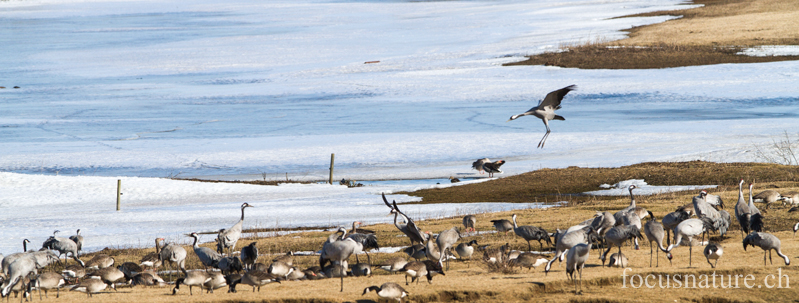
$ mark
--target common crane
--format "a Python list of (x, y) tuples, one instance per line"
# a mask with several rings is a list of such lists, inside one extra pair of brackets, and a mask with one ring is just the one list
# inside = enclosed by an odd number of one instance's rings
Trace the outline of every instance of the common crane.
[[(575, 294), (582, 294), (582, 272), (589, 255), (591, 248), (591, 244), (590, 242), (586, 244), (578, 244), (569, 249), (567, 256), (567, 260), (566, 271), (567, 275), (573, 282), (575, 286)], [(577, 283), (576, 278), (574, 275), (575, 271), (579, 272), (580, 280), (580, 291), (577, 290)]]
[(241, 236), (243, 222), (244, 220), (244, 209), (248, 207), (254, 207), (245, 202), (241, 206), (241, 219), (230, 228), (220, 232), (218, 235), (219, 242), (223, 249), (227, 249), (229, 254), (234, 249), (237, 242)]
[(513, 225), (513, 229), (516, 235), (521, 237), (527, 241), (528, 247), (528, 251), (532, 251), (530, 243), (531, 240), (536, 240), (539, 242), (540, 250), (542, 250), (542, 245), (541, 241), (544, 240), (548, 245), (552, 245), (552, 243), (548, 232), (542, 228), (534, 226), (517, 226), (517, 215), (513, 213), (512, 217)]
[[(649, 213), (650, 218), (644, 226), (644, 232), (646, 236), (650, 246), (650, 267), (651, 267), (653, 251), (652, 242), (655, 242), (659, 250), (656, 251), (657, 255), (656, 259), (657, 259), (656, 267), (659, 267), (659, 251), (666, 249), (663, 245), (663, 241), (665, 236), (665, 233), (663, 224), (657, 221), (652, 213)], [(667, 258), (671, 265), (672, 256), (670, 253), (666, 253)]]
[(342, 269), (340, 280), (341, 287), (339, 291), (343, 292), (343, 279), (344, 271), (347, 267), (347, 260), (354, 252), (356, 250), (357, 244), (354, 240), (345, 237), (347, 233), (347, 230), (343, 228), (339, 228), (338, 232), (342, 232), (342, 236), (338, 236), (337, 233), (331, 234), (328, 238), (328, 242), (324, 244), (320, 256), (320, 267), (324, 268), (324, 266), (327, 261), (334, 262), (338, 262)]
[(745, 251), (748, 246), (757, 246), (764, 250), (764, 267), (766, 264), (766, 252), (768, 252), (769, 261), (773, 264), (771, 257), (771, 251), (774, 250), (779, 256), (783, 258), (786, 266), (790, 265), (790, 261), (789, 257), (783, 254), (780, 249), (781, 245), (781, 241), (775, 236), (771, 234), (762, 232), (751, 232), (743, 241), (743, 246)]
[(208, 267), (216, 267), (218, 262), (222, 257), (219, 253), (207, 247), (200, 247), (198, 243), (199, 241), (199, 235), (195, 232), (193, 232), (189, 235), (194, 238), (193, 249), (195, 253), (208, 272)]
[(577, 85), (571, 85), (561, 89), (548, 93), (544, 99), (536, 106), (521, 114), (511, 116), (508, 121), (511, 121), (523, 116), (532, 115), (542, 120), (546, 127), (547, 131), (537, 146), (539, 148), (543, 148), (546, 140), (550, 133), (549, 120), (565, 120), (565, 118), (555, 114), (556, 110), (561, 108), (560, 104), (565, 95), (571, 91), (577, 89)]

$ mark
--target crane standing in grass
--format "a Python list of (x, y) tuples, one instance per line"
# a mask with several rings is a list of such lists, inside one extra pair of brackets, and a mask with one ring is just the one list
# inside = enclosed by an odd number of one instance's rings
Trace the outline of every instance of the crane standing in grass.
[(548, 245), (552, 245), (552, 243), (548, 232), (542, 228), (534, 226), (518, 226), (516, 221), (517, 215), (513, 213), (512, 217), (513, 225), (513, 229), (516, 235), (520, 236), (527, 241), (528, 247), (528, 251), (532, 251), (530, 243), (531, 240), (537, 240), (540, 246), (540, 250), (542, 250), (542, 245), (541, 241), (544, 240)]
[(218, 237), (219, 245), (220, 243), (222, 250), (227, 249), (228, 256), (235, 248), (237, 242), (241, 236), (242, 228), (244, 217), (244, 212), (245, 208), (250, 207), (254, 207), (245, 202), (241, 206), (241, 219), (230, 228), (219, 232)]
[(577, 89), (577, 85), (571, 85), (561, 89), (548, 93), (544, 99), (536, 106), (521, 114), (511, 116), (508, 122), (524, 116), (532, 115), (542, 120), (547, 130), (545, 134), (542, 138), (537, 147), (542, 149), (551, 131), (548, 122), (551, 120), (565, 120), (565, 118), (555, 114), (555, 111), (561, 108), (560, 104), (565, 95), (571, 91)]

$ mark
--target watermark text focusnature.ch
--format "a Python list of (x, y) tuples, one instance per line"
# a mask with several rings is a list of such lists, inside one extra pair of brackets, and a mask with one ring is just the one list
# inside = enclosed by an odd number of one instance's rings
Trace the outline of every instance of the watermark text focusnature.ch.
[(716, 274), (715, 270), (712, 274), (696, 274), (692, 273), (684, 274), (678, 273), (670, 274), (658, 273), (638, 274), (628, 273), (633, 268), (625, 268), (621, 276), (623, 280), (622, 288), (674, 288), (705, 289), (716, 288), (720, 289), (753, 288), (790, 288), (789, 276), (782, 273), (781, 268), (778, 268), (776, 274), (769, 274), (761, 279), (757, 279), (754, 275), (750, 274), (746, 275), (740, 274)]

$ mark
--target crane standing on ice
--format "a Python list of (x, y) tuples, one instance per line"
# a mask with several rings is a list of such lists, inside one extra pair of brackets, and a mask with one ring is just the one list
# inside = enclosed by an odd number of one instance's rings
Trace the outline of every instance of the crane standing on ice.
[(521, 114), (511, 116), (508, 121), (514, 120), (522, 116), (533, 115), (542, 120), (546, 127), (547, 131), (537, 146), (539, 148), (543, 148), (546, 140), (550, 133), (550, 130), (548, 122), (550, 120), (565, 120), (565, 118), (555, 114), (555, 110), (560, 109), (561, 108), (560, 104), (564, 96), (569, 92), (576, 89), (577, 85), (571, 85), (561, 89), (548, 93), (544, 99), (536, 106)]

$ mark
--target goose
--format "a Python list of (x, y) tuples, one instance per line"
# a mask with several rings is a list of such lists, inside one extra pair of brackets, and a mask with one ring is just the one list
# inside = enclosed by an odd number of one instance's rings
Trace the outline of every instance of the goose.
[(267, 271), (268, 273), (278, 277), (284, 277), (284, 278), (288, 275), (293, 271), (293, 267), (290, 265), (283, 262), (278, 261), (274, 261), (269, 267)]
[(494, 173), (503, 173), (503, 172), (500, 168), (504, 163), (505, 165), (505, 160), (500, 160), (492, 162), (487, 162), (483, 163), (483, 170), (487, 173), (489, 174), (489, 178), (493, 177)]
[(114, 284), (107, 284), (100, 280), (96, 279), (85, 279), (70, 289), (72, 291), (77, 291), (86, 293), (88, 297), (92, 297), (94, 294), (104, 290), (110, 285), (112, 289), (116, 290)]
[(407, 277), (410, 276), (412, 282), (416, 281), (417, 285), (422, 276), (427, 277), (428, 284), (432, 284), (432, 277), (437, 274), (445, 275), (440, 263), (432, 260), (426, 260), (424, 261), (414, 261), (407, 263), (400, 271), (406, 272), (406, 285), (408, 285)]
[(761, 192), (753, 196), (755, 203), (766, 203), (766, 208), (770, 208), (771, 203), (778, 201), (782, 201), (783, 199), (779, 192), (769, 189)]
[(405, 258), (401, 257), (394, 257), (385, 261), (385, 262), (379, 267), (390, 272), (393, 274), (395, 273), (404, 267), (408, 262)]
[(509, 264), (512, 266), (526, 267), (529, 271), (532, 268), (536, 268), (541, 265), (545, 264), (549, 261), (547, 259), (539, 257), (537, 254), (529, 253), (520, 253), (517, 258), (510, 259)]
[(476, 227), (476, 216), (472, 215), (468, 215), (463, 218), (463, 224), (467, 232), (471, 229), (471, 231), (476, 232), (475, 225)]
[(254, 207), (245, 202), (241, 206), (241, 219), (230, 228), (219, 232), (218, 237), (219, 243), (223, 249), (227, 249), (229, 254), (234, 248), (241, 235), (243, 222), (244, 218), (244, 209), (248, 207)]
[(155, 238), (155, 245), (156, 251), (153, 253), (149, 253), (140, 259), (140, 265), (149, 267), (153, 268), (157, 268), (161, 266), (161, 262), (160, 255), (161, 247), (159, 246), (159, 242), (164, 241), (164, 238)]
[(228, 282), (231, 290), (228, 292), (236, 292), (235, 288), (238, 283), (242, 284), (249, 285), (253, 287), (253, 291), (254, 293), (257, 287), (259, 293), (261, 286), (271, 283), (275, 282), (280, 283), (280, 279), (277, 277), (265, 272), (256, 270), (251, 270), (242, 275), (241, 279), (236, 281)]
[(365, 263), (358, 263), (354, 265), (353, 264), (352, 272), (353, 276), (359, 277), (364, 276), (372, 277), (372, 272), (371, 267), (369, 264)]
[(300, 270), (297, 266), (293, 266), (292, 269), (293, 269), (290, 274), (286, 276), (287, 280), (295, 281), (302, 280), (306, 280), (306, 272)]
[(626, 268), (628, 265), (628, 259), (625, 255), (618, 253), (613, 253), (608, 259), (608, 267)]
[(126, 279), (130, 279), (142, 272), (143, 272), (143, 268), (139, 265), (133, 262), (126, 262), (116, 268), (122, 271), (125, 276)]
[(490, 159), (486, 158), (481, 158), (483, 159), (478, 159), (472, 163), (472, 169), (476, 170), (481, 174), (485, 173), (484, 172), (483, 164), (486, 163), (491, 162)]
[(743, 241), (744, 250), (746, 250), (747, 246), (757, 246), (761, 248), (764, 252), (764, 267), (766, 264), (766, 252), (768, 252), (769, 261), (771, 261), (771, 251), (774, 250), (779, 256), (783, 258), (786, 266), (790, 264), (790, 260), (787, 256), (782, 253), (780, 248), (781, 244), (780, 240), (775, 236), (771, 234), (762, 232), (751, 232)]
[(96, 254), (92, 259), (85, 263), (85, 267), (88, 269), (98, 270), (112, 266), (115, 262), (114, 258), (106, 254)]
[(57, 292), (56, 298), (59, 298), (60, 294), (60, 288), (66, 284), (66, 282), (63, 276), (57, 273), (51, 272), (47, 272), (39, 275), (36, 279), (33, 286), (39, 289), (40, 300), (42, 300), (41, 292), (44, 290), (46, 298), (49, 290), (55, 289)]
[(204, 271), (191, 271), (186, 274), (185, 277), (177, 279), (175, 282), (175, 286), (173, 289), (172, 294), (175, 295), (179, 292), (179, 288), (181, 284), (188, 286), (190, 291), (190, 295), (193, 295), (192, 288), (195, 286), (202, 288), (204, 284), (212, 280), (211, 276), (208, 272)]
[(789, 205), (793, 205), (799, 203), (799, 192), (795, 191), (791, 191), (782, 196), (782, 200), (784, 205), (786, 203)]
[(571, 85), (561, 89), (548, 93), (544, 99), (540, 101), (538, 105), (521, 114), (511, 116), (508, 122), (524, 116), (532, 115), (542, 120), (546, 127), (547, 131), (537, 146), (539, 148), (543, 148), (547, 138), (550, 135), (549, 120), (565, 120), (565, 118), (555, 114), (556, 110), (561, 108), (560, 104), (565, 95), (571, 91), (577, 89), (577, 85)]
[(129, 283), (131, 287), (140, 286), (152, 286), (160, 284), (158, 280), (150, 273), (140, 273), (135, 275), (130, 279)]
[(201, 287), (207, 291), (207, 292), (212, 293), (217, 289), (227, 286), (225, 277), (222, 273), (218, 272), (210, 272), (209, 275), (211, 279), (205, 282)]
[(513, 230), (514, 227), (511, 221), (504, 219), (501, 219), (497, 220), (493, 220), (489, 221), (493, 224), (498, 233), (503, 232), (504, 232), (506, 236), (508, 232)]
[[(705, 248), (703, 252), (704, 256), (706, 257), (707, 261), (711, 266), (712, 268), (716, 268), (717, 266), (718, 260), (723, 254), (723, 250), (722, 246), (718, 243), (709, 243)], [(716, 260), (715, 264), (711, 263), (710, 260), (712, 259)]]
[(530, 243), (531, 240), (536, 240), (539, 242), (540, 250), (542, 250), (542, 245), (541, 240), (544, 240), (548, 245), (552, 245), (552, 243), (548, 232), (542, 228), (534, 226), (517, 226), (517, 220), (516, 222), (517, 214), (512, 214), (513, 227), (514, 233), (522, 238), (527, 241), (529, 251), (532, 251)]
[(101, 269), (92, 273), (87, 276), (90, 278), (99, 279), (108, 284), (114, 284), (117, 280), (125, 278), (125, 276), (123, 272), (117, 268), (111, 267), (107, 267), (102, 269)]
[(293, 265), (293, 259), (294, 253), (291, 251), (290, 251), (285, 254), (277, 257), (272, 260), (274, 262), (282, 262), (289, 265)]
[(471, 258), (474, 252), (474, 248), (473, 245), (478, 245), (477, 241), (475, 240), (470, 240), (472, 241), (461, 243), (458, 245), (455, 249), (458, 255), (461, 259), (465, 258), (469, 258), (471, 261)]
[(392, 282), (386, 282), (379, 287), (375, 286), (370, 286), (364, 289), (364, 291), (362, 295), (366, 295), (368, 292), (375, 291), (379, 297), (396, 300), (398, 302), (402, 302), (401, 300), (409, 295), (407, 291), (397, 284)]
[(63, 271), (62, 269), (62, 275), (69, 278), (74, 279), (75, 279), (76, 283), (80, 281), (86, 274), (85, 269), (84, 267), (79, 265), (79, 264), (68, 265)]

